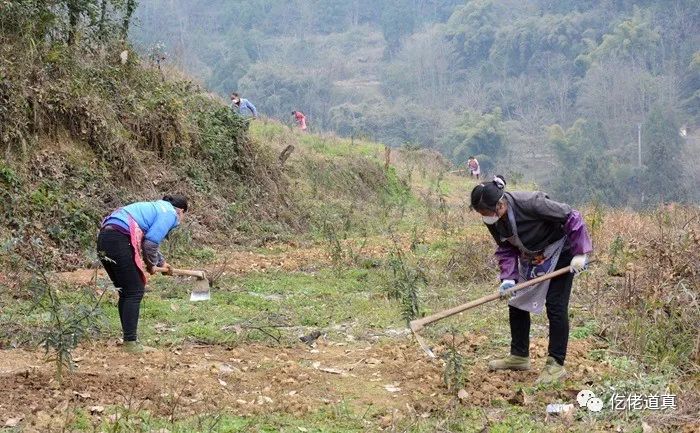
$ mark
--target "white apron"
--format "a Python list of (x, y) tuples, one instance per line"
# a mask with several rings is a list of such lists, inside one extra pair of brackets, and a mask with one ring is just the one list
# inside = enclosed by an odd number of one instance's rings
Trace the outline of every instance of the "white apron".
[[(547, 246), (544, 251), (539, 253), (528, 250), (522, 243), (518, 235), (514, 215), (511, 207), (509, 205), (507, 213), (513, 236), (506, 238), (502, 238), (502, 241), (507, 241), (517, 248), (521, 253), (518, 259), (518, 265), (520, 278), (519, 281), (523, 282), (545, 274), (551, 273), (555, 268), (568, 237), (564, 236), (559, 240)], [(549, 286), (551, 280), (546, 280), (530, 287), (516, 292), (510, 300), (509, 305), (519, 309), (538, 314), (542, 312), (544, 307)]]

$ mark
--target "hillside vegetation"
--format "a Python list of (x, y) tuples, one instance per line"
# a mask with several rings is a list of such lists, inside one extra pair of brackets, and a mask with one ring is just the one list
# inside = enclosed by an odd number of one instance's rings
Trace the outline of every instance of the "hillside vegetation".
[[(316, 230), (343, 212), (363, 213), (368, 221), (375, 215), (373, 205), (398, 201), (406, 186), (393, 171), (383, 170), (383, 146), (363, 141), (301, 136), (274, 122), (255, 123), (248, 135), (249, 122), (231, 112), (221, 101), (173, 69), (162, 69), (135, 54), (128, 44), (112, 38), (96, 39), (99, 26), (80, 24), (82, 42), (67, 43), (56, 34), (61, 9), (30, 2), (5, 3), (0, 25), (3, 30), (0, 63), (0, 120), (4, 152), (0, 165), (1, 199), (0, 210), (2, 242), (14, 241), (20, 252), (29, 237), (41, 240), (41, 252), (49, 262), (61, 269), (86, 266), (93, 258), (94, 235), (103, 216), (116, 207), (138, 199), (155, 198), (173, 190), (187, 195), (193, 202), (192, 215), (182, 237), (209, 244), (258, 243)], [(298, 148), (283, 168), (277, 156), (289, 144)], [(116, 14), (113, 22), (106, 18), (104, 26), (116, 25)], [(127, 60), (119, 58), (123, 50)]]
[[(133, 1), (0, 1), (0, 267), (0, 432), (338, 432), (583, 432), (696, 431), (700, 426), (700, 307), (698, 300), (700, 249), (699, 210), (692, 205), (672, 204), (637, 211), (607, 207), (602, 200), (579, 207), (593, 236), (595, 264), (576, 279), (570, 307), (571, 325), (566, 381), (552, 385), (534, 384), (548, 352), (546, 318), (532, 317), (532, 371), (488, 372), (486, 362), (508, 351), (508, 310), (504, 302), (491, 302), (428, 327), (421, 333), (439, 357), (427, 359), (407, 328), (407, 321), (494, 293), (499, 283), (493, 241), (478, 214), (469, 210), (468, 195), (476, 183), (436, 151), (409, 146), (391, 149), (365, 138), (302, 132), (267, 117), (249, 121), (231, 112), (220, 98), (172, 67), (138, 55), (126, 39), (136, 5)], [(116, 207), (135, 200), (155, 199), (169, 192), (183, 192), (191, 198), (191, 213), (161, 246), (169, 261), (179, 267), (207, 270), (211, 279), (211, 301), (189, 302), (193, 281), (158, 274), (150, 279), (141, 312), (139, 338), (155, 350), (136, 357), (120, 347), (121, 327), (113, 284), (95, 261), (94, 244), (101, 218)], [(607, 404), (600, 413), (578, 408), (566, 415), (546, 415), (548, 403), (575, 404), (577, 392), (589, 388)], [(615, 395), (674, 396), (674, 407), (616, 410), (611, 405)], [(559, 136), (563, 148), (589, 131), (579, 122)], [(508, 176), (510, 190), (538, 188), (517, 176)], [(452, 11), (434, 8), (434, 20), (445, 19)], [(401, 51), (401, 34), (387, 56)], [(494, 113), (477, 121), (489, 124), (498, 120)], [(554, 190), (552, 198), (563, 201), (566, 196)]]

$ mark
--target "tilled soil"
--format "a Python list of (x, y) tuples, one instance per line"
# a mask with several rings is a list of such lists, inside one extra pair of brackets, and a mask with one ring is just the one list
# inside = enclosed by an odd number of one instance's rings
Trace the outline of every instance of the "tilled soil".
[[(181, 418), (197, 414), (223, 411), (239, 415), (251, 415), (275, 411), (300, 416), (317, 411), (325, 405), (344, 403), (361, 414), (370, 409), (379, 425), (403, 416), (428, 417), (454, 403), (488, 408), (498, 400), (542, 410), (544, 402), (573, 402), (579, 387), (527, 395), (519, 389), (533, 383), (544, 361), (545, 340), (535, 340), (533, 372), (486, 372), (485, 359), (477, 358), (475, 353), (487, 337), (477, 336), (462, 342), (461, 350), (468, 361), (461, 399), (457, 399), (443, 384), (444, 361), (428, 359), (410, 339), (372, 344), (368, 342), (336, 343), (321, 340), (314, 349), (302, 343), (290, 347), (275, 347), (253, 344), (230, 349), (214, 346), (188, 346), (134, 355), (124, 353), (116, 344), (103, 341), (79, 348), (75, 353), (78, 368), (60, 384), (55, 380), (53, 365), (43, 361), (43, 353), (38, 351), (8, 350), (1, 352), (0, 381), (0, 421), (19, 417), (27, 428), (59, 427), (68, 408), (82, 408), (96, 418), (106, 415), (105, 407), (116, 405), (136, 410), (146, 410), (156, 416)], [(592, 343), (584, 341), (572, 341), (569, 365), (571, 384), (581, 385), (599, 378), (602, 369), (586, 357)], [(437, 354), (444, 353), (444, 348), (438, 345)]]

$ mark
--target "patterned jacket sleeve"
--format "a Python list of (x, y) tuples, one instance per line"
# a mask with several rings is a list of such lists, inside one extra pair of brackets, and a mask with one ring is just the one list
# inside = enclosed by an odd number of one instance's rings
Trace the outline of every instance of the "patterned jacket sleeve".
[(510, 279), (517, 282), (519, 277), (518, 264), (519, 250), (515, 247), (507, 243), (499, 245), (495, 253), (496, 258), (500, 269), (500, 279), (503, 280)]
[(142, 245), (143, 255), (145, 260), (149, 266), (162, 266), (165, 262), (165, 258), (159, 250), (159, 245), (149, 240), (145, 239)]
[(569, 215), (564, 226), (564, 229), (568, 237), (571, 248), (571, 253), (574, 255), (587, 254), (593, 250), (592, 246), (592, 242), (584, 221), (580, 213), (576, 210), (572, 210)]

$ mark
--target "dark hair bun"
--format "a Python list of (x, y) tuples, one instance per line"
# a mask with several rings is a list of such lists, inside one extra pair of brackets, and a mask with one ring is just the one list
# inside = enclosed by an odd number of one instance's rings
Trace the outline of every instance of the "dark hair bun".
[(471, 208), (478, 211), (482, 210), (495, 211), (498, 201), (503, 197), (506, 184), (504, 177), (498, 174), (491, 182), (487, 182), (476, 185), (472, 191), (471, 196)]
[(161, 199), (170, 203), (174, 206), (173, 207), (181, 209), (186, 213), (188, 209), (188, 202), (187, 198), (183, 195), (179, 194), (173, 194), (171, 195), (166, 195)]

